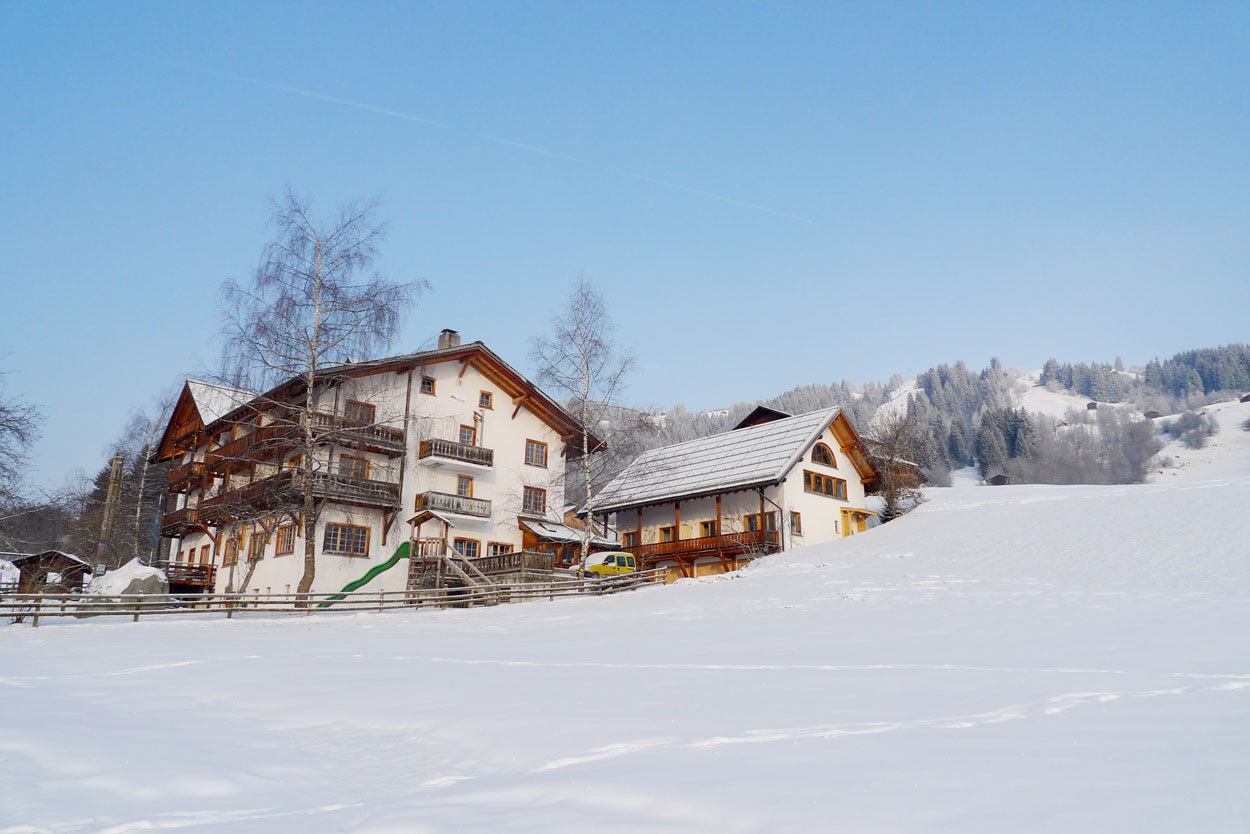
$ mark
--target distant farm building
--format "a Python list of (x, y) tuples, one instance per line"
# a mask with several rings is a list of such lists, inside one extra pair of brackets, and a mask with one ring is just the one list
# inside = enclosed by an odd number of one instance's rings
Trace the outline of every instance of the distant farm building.
[(1150, 420), (1159, 418), (1161, 416), (1159, 412), (1154, 410), (1145, 412), (1144, 418)]
[(1088, 402), (1086, 406), (1087, 410), (1096, 410), (1098, 407), (1098, 403), (1093, 401)]
[(1241, 397), (1239, 401), (1242, 403), (1250, 402), (1250, 392)]
[(1009, 485), (1010, 483), (1010, 477), (1004, 473), (999, 473), (987, 478), (985, 484), (994, 486)]

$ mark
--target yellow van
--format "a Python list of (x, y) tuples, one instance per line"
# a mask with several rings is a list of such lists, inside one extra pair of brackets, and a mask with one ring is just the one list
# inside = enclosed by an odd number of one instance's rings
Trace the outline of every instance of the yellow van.
[(590, 554), (582, 568), (589, 573), (606, 576), (631, 573), (636, 571), (636, 561), (634, 555), (626, 552), (615, 551)]

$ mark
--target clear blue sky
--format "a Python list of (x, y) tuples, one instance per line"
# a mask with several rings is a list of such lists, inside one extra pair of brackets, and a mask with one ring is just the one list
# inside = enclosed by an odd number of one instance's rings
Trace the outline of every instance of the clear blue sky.
[(37, 483), (55, 484), (77, 465), (93, 471), (130, 411), (183, 374), (204, 372), (217, 359), (217, 292), (222, 279), (247, 277), (267, 237), (268, 200), (290, 185), (328, 208), (354, 197), (381, 196), (392, 230), (382, 264), (390, 276), (429, 279), (434, 289), (410, 317), (397, 350), (415, 349), (449, 325), (528, 370), (527, 346), (580, 272), (599, 285), (640, 364), (627, 397), (639, 405), (706, 407), (770, 395), (797, 384), (912, 374), (942, 360), (1038, 366), (1047, 358), (1141, 361), (1181, 349), (1250, 339), (1250, 100), (1250, 5), (1230, 4), (695, 4), (491, 3), (361, 4), (8, 4), (0, 5), (0, 275), (8, 390), (42, 406), (48, 418), (32, 472)]

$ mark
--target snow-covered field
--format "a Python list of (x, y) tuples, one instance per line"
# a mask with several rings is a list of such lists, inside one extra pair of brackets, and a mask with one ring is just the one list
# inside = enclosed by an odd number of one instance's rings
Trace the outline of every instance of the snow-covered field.
[(1201, 482), (1109, 487), (1032, 486), (933, 490), (933, 499), (908, 517), (856, 537), (763, 560), (740, 574), (611, 597), (467, 610), (232, 621), (69, 622), (0, 628), (0, 832), (414, 832), (425, 831), (1246, 832), (1250, 817), (1250, 476)]

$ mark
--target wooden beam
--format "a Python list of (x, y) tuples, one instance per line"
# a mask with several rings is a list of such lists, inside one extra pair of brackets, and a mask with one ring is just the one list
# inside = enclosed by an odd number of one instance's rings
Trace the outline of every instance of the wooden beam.
[(471, 357), (472, 356), (466, 356), (460, 360), (461, 364), (461, 368), (458, 375), (458, 379), (462, 379), (470, 364)]
[(637, 539), (636, 546), (641, 546), (643, 542), (642, 539), (642, 509), (640, 506), (637, 510)]
[(722, 496), (719, 494), (716, 495), (716, 527), (715, 534), (719, 536), (722, 534)]
[(681, 535), (681, 531), (680, 527), (681, 523), (680, 505), (680, 501), (674, 502), (675, 513), (674, 541), (680, 541)]

